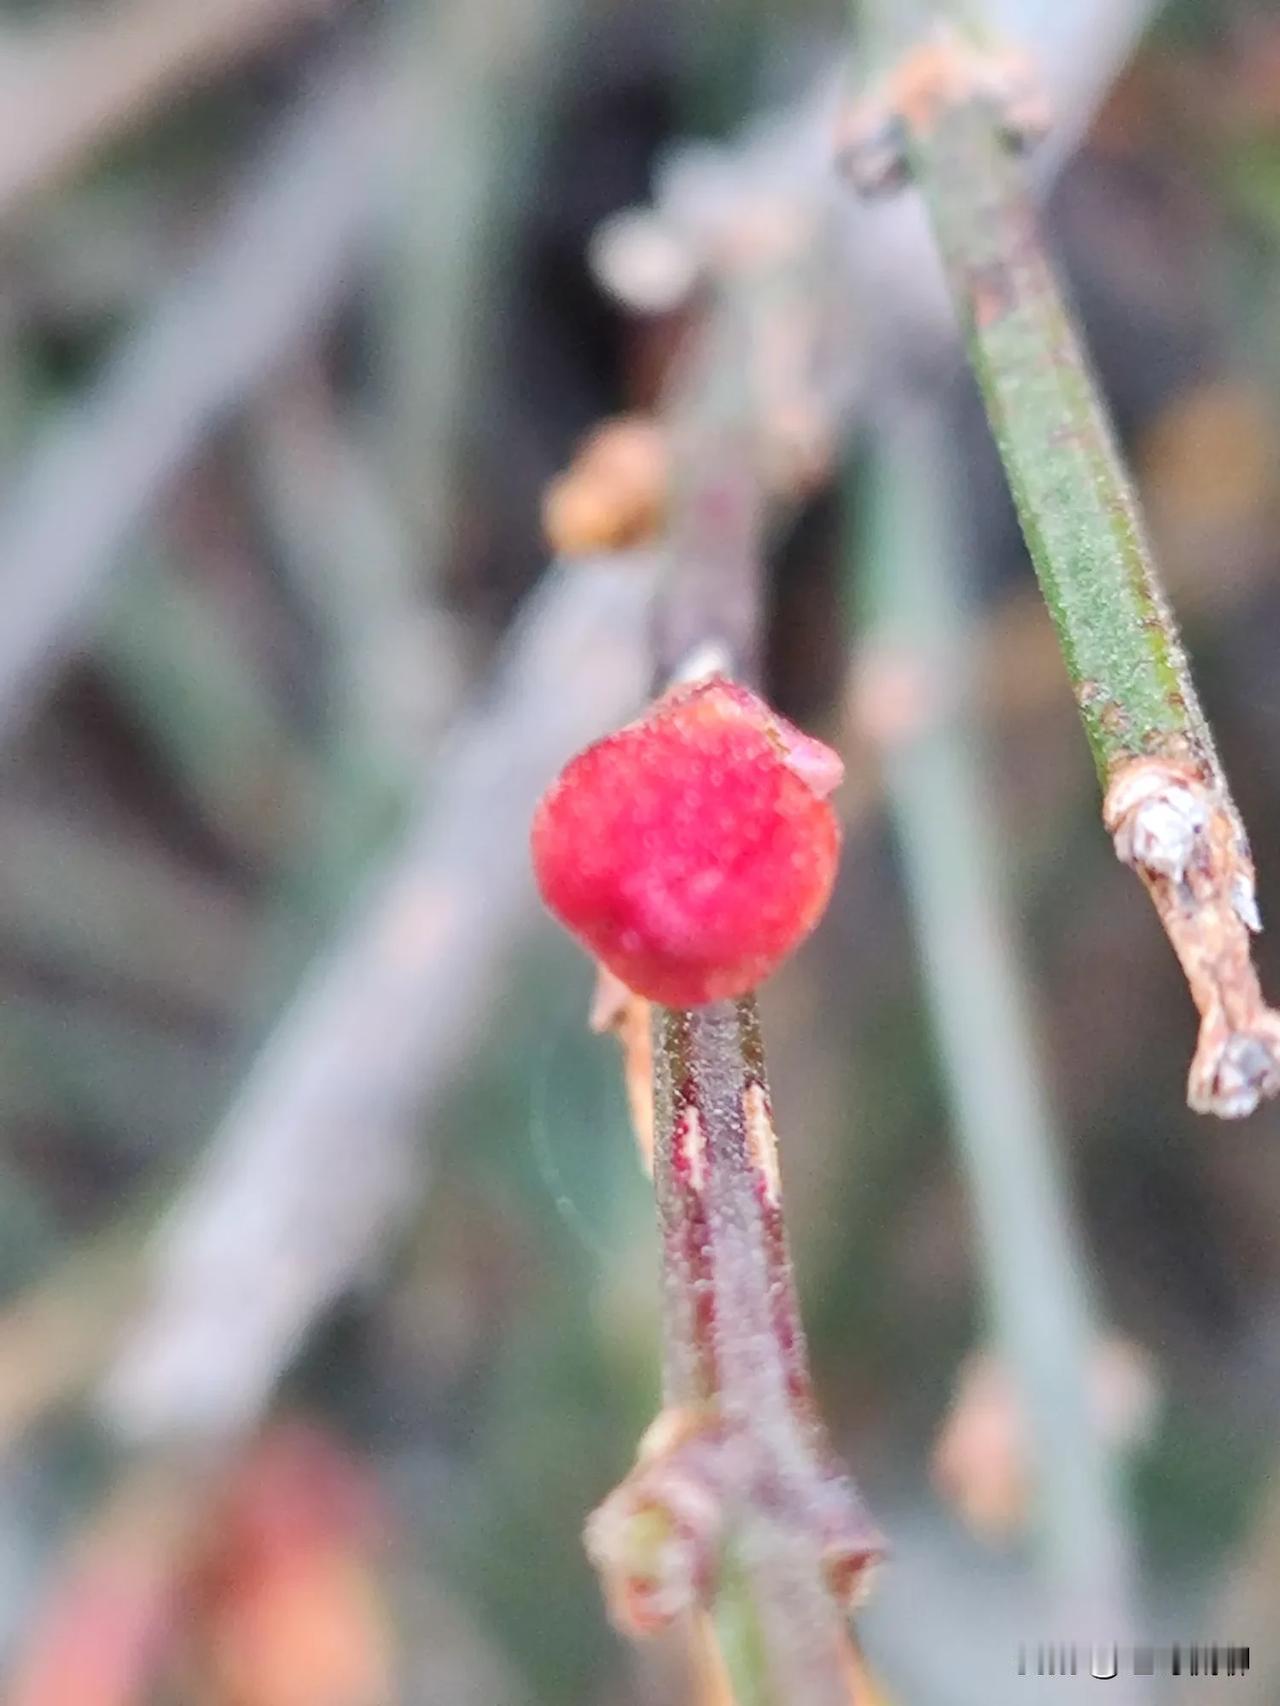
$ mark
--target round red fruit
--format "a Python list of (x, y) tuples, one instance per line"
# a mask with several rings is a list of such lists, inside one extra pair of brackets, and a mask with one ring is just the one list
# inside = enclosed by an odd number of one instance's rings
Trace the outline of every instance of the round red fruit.
[(689, 1007), (744, 994), (761, 983), (811, 930), (826, 907), (838, 862), (840, 827), (826, 796), (841, 780), (842, 766), (836, 753), (780, 717), (750, 691), (718, 676), (668, 693), (641, 719), (592, 745), (570, 761), (538, 806), (531, 835), (538, 885), (550, 910), (611, 970), (637, 993), (670, 1006)]

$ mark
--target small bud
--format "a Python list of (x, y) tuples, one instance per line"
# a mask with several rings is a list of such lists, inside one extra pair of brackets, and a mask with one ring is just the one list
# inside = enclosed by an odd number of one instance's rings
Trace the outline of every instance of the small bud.
[(626, 1634), (637, 1637), (655, 1633), (695, 1608), (711, 1604), (726, 1520), (725, 1480), (734, 1453), (715, 1417), (684, 1410), (663, 1411), (642, 1441), (636, 1466), (616, 1490), (589, 1517), (583, 1537), (588, 1555), (600, 1574), (612, 1620)]
[(715, 677), (668, 693), (642, 719), (593, 745), (573, 759), (539, 804), (532, 830), (533, 862), (541, 892), (550, 910), (614, 973), (639, 994), (669, 1006), (689, 1007), (745, 994), (766, 979), (816, 924), (829, 898), (838, 860), (840, 826), (826, 797), (842, 778), (842, 765), (835, 752), (776, 715), (749, 690)]
[(669, 460), (665, 437), (657, 423), (635, 414), (604, 422), (580, 445), (569, 468), (550, 483), (543, 500), (543, 526), (552, 551), (570, 557), (631, 548), (651, 540), (661, 529), (666, 510), (669, 478)]

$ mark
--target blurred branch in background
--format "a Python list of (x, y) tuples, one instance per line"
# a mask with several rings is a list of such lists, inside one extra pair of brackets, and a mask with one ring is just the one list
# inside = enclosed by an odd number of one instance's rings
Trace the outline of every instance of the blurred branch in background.
[(1034, 1483), (1032, 1525), (1042, 1552), (1046, 1605), (1064, 1630), (1109, 1629), (1122, 1641), (1136, 1632), (1132, 1547), (1119, 1479), (1093, 1405), (1091, 1368), (1103, 1333), (1087, 1288), (1088, 1263), (1077, 1231), (1032, 1027), (1029, 1002), (1004, 901), (1009, 882), (981, 769), (972, 686), (978, 653), (959, 591), (945, 424), (938, 399), (907, 396), (879, 439), (870, 472), (870, 519), (854, 548), (850, 567), (863, 583), (856, 602), (867, 615), (854, 690), (858, 722), (879, 750), (887, 801), (900, 845), (920, 963), (945, 1071), (995, 1339), (1026, 1416)]
[(309, 19), (331, 14), (342, 0), (118, 0), (96, 16), (29, 29), (9, 24), (0, 38), (0, 219), (26, 198), (83, 167), (100, 148), (149, 119), (158, 107), (195, 87)]
[(482, 1034), (519, 928), (534, 912), (523, 847), (541, 784), (574, 749), (633, 709), (644, 692), (643, 617), (652, 578), (641, 562), (561, 568), (548, 576), (510, 635), (488, 692), (454, 728), (437, 754), (412, 823), (367, 902), (323, 957), (251, 1071), (193, 1184), (168, 1219), (151, 1261), (146, 1304), (103, 1394), (103, 1410), (124, 1437), (146, 1439), (233, 1434), (256, 1419), (284, 1365), (317, 1315), (376, 1262), (389, 1234), (416, 1205), (425, 1158), (418, 1150), (414, 1124)]
[(403, 74), (435, 92), (432, 102), (420, 101), (397, 162), (399, 188), (376, 296), (382, 337), (378, 363), (386, 400), (378, 447), (419, 566), (429, 586), (438, 583), (451, 543), (458, 477), (477, 424), (476, 398), (487, 396), (485, 364), (507, 303), (507, 278), (499, 262), (538, 171), (552, 91), (559, 86), (561, 58), (571, 24), (579, 20), (580, 0), (508, 0), (499, 14), (493, 4), (406, 7), (398, 31)]
[(92, 391), (50, 430), (9, 495), (0, 524), (0, 739), (8, 735), (85, 632), (96, 600), (133, 530), (203, 439), (336, 305), (367, 239), (403, 119), (406, 92), (365, 59), (352, 59), (330, 71), (287, 120), (189, 271), (161, 296), (114, 357)]

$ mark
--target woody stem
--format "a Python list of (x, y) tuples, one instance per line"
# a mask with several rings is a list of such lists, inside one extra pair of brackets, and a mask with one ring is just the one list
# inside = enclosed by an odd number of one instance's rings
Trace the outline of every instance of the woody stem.
[(764, 1059), (754, 999), (687, 1010), (655, 1009), (655, 1179), (664, 1257), (664, 1367), (667, 1405), (700, 1408), (716, 1414), (729, 1434), (747, 1442), (751, 1472), (735, 1481), (733, 1507), (726, 1515), (733, 1564), (724, 1577), (719, 1626), (738, 1700), (799, 1706), (848, 1706), (853, 1698), (845, 1617), (833, 1595), (878, 1552), (878, 1542), (835, 1464), (814, 1407), (784, 1222)]

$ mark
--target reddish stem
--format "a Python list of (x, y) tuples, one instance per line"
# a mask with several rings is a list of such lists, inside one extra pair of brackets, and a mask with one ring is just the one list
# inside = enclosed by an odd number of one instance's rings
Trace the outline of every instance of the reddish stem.
[(737, 1552), (761, 1630), (775, 1697), (798, 1706), (848, 1706), (851, 1697), (845, 1609), (857, 1598), (883, 1547), (857, 1495), (834, 1458), (814, 1402), (784, 1220), (765, 1066), (754, 998), (687, 1010), (655, 1008), (655, 1180), (664, 1245), (665, 1380), (668, 1409), (701, 1409), (714, 1417), (727, 1442), (724, 1486), (727, 1532), (744, 1540)]

